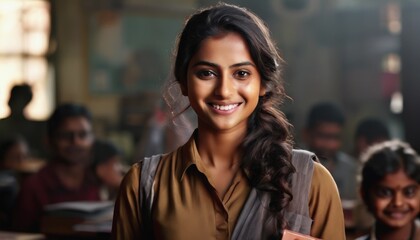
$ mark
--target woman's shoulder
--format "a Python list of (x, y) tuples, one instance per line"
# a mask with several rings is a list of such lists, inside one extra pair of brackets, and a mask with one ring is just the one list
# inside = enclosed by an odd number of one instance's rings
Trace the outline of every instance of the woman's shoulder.
[[(294, 149), (293, 151), (293, 155), (292, 162), (295, 167), (297, 172), (302, 172), (300, 173), (308, 174), (308, 173), (304, 171), (311, 171), (312, 169), (312, 179), (315, 180), (315, 183), (318, 183), (318, 180), (322, 181), (323, 180), (327, 180), (328, 182), (328, 179), (333, 180), (332, 176), (328, 170), (319, 162), (315, 154), (309, 151), (304, 150), (300, 149)], [(314, 181), (311, 182), (314, 183)]]
[(324, 199), (331, 198), (337, 198), (332, 196), (334, 195), (338, 195), (338, 189), (336, 184), (331, 174), (321, 163), (315, 162), (314, 163), (314, 167), (312, 179), (311, 184), (311, 199), (320, 197)]
[(314, 163), (313, 182), (317, 183), (317, 181), (321, 181), (318, 183), (323, 183), (323, 181), (330, 181), (334, 182), (333, 178), (331, 174), (326, 168), (326, 167), (321, 164), (322, 163), (314, 162)]
[(138, 187), (138, 179), (140, 178), (141, 172), (141, 162), (136, 162), (130, 167), (128, 171), (125, 175), (122, 181), (121, 186), (133, 186), (133, 184), (136, 185), (134, 188)]
[(166, 164), (170, 164), (170, 162), (175, 160), (178, 159), (173, 157), (177, 152), (178, 150), (172, 152), (163, 154), (157, 154), (149, 157), (145, 157), (136, 162), (137, 163), (132, 164), (125, 176), (125, 179), (129, 179), (131, 180), (136, 179), (140, 179), (142, 175), (143, 174), (152, 175), (154, 176), (156, 172), (162, 165), (162, 163)]
[(335, 182), (331, 174), (318, 160), (315, 154), (309, 151), (304, 150), (300, 149), (294, 149), (293, 152), (292, 163), (296, 170), (297, 174), (295, 182), (301, 180), (300, 178), (305, 177), (311, 177), (312, 179), (303, 182), (310, 183), (312, 192), (317, 192), (321, 189), (327, 189), (336, 188)]

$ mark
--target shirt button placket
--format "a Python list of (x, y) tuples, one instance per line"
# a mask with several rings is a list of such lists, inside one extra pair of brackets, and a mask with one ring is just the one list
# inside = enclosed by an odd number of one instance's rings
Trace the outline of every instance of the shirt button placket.
[(228, 215), (226, 211), (222, 205), (221, 203), (216, 205), (215, 222), (216, 220), (216, 239), (229, 239), (228, 216)]

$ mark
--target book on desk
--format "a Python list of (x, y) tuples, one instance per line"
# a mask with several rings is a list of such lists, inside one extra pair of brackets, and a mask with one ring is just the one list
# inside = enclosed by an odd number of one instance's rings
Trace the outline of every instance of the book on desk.
[(48, 235), (90, 235), (98, 233), (110, 233), (111, 231), (114, 203), (113, 201), (100, 201), (96, 202), (88, 201), (80, 201), (78, 202), (66, 202), (48, 205), (44, 209), (44, 215), (41, 222), (41, 232)]

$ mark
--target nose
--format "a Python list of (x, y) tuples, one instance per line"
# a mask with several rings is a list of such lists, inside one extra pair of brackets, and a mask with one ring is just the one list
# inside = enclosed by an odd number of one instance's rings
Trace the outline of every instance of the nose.
[(234, 85), (232, 79), (227, 74), (223, 74), (217, 80), (217, 84), (215, 88), (215, 94), (216, 96), (227, 97), (231, 95), (234, 89)]
[(75, 144), (82, 144), (85, 140), (85, 138), (78, 135), (79, 136), (75, 136), (73, 140)]
[(398, 192), (394, 195), (394, 196), (392, 200), (393, 205), (397, 207), (400, 206), (404, 205), (403, 204), (403, 197), (402, 193)]

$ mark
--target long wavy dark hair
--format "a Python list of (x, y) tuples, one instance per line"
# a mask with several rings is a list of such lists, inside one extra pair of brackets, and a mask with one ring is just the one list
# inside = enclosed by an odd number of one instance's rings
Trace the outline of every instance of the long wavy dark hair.
[(247, 44), (252, 58), (256, 65), (262, 80), (262, 84), (266, 90), (266, 94), (259, 99), (259, 103), (248, 121), (248, 131), (241, 147), (247, 150), (247, 154), (243, 154), (242, 167), (248, 176), (251, 185), (261, 192), (270, 194), (270, 202), (268, 208), (275, 218), (279, 232), (288, 226), (284, 218), (284, 210), (292, 199), (290, 178), (295, 169), (291, 163), (292, 147), (292, 141), (290, 131), (291, 126), (279, 108), (286, 96), (281, 75), (281, 66), (283, 62), (272, 40), (268, 29), (263, 21), (253, 13), (246, 9), (231, 5), (220, 3), (215, 6), (201, 10), (189, 18), (178, 40), (174, 70), (175, 80), (181, 85), (186, 85), (188, 67), (190, 60), (198, 50), (202, 41), (208, 37), (215, 36), (229, 32), (234, 32), (240, 34)]

